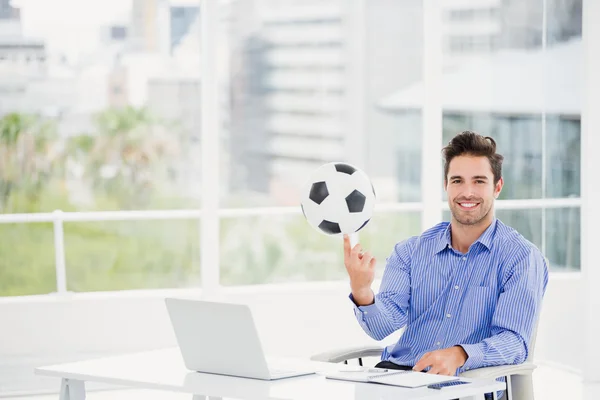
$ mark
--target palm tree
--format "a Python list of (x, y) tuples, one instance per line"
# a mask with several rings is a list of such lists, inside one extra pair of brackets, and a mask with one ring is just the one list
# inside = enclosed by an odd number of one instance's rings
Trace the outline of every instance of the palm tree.
[(152, 118), (144, 108), (135, 108), (130, 106), (122, 109), (111, 109), (98, 114), (96, 120), (97, 131), (93, 138), (93, 144), (90, 145), (89, 137), (82, 141), (87, 149), (88, 163), (94, 187), (110, 196), (116, 196), (122, 208), (137, 208), (147, 203), (152, 193), (168, 180), (169, 168), (169, 161), (173, 160), (178, 153), (178, 137), (173, 133), (168, 131), (164, 124)]
[(60, 164), (62, 153), (54, 125), (35, 116), (17, 113), (10, 113), (0, 119), (0, 211), (5, 212), (11, 207), (11, 195), (17, 191), (22, 192), (27, 198), (34, 200), (38, 197), (45, 186), (49, 183)]

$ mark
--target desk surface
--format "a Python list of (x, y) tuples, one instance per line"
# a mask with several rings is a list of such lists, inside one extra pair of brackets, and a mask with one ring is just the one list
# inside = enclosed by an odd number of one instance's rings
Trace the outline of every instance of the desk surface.
[[(89, 382), (99, 382), (136, 388), (163, 390), (215, 397), (229, 397), (252, 400), (309, 399), (385, 399), (402, 400), (406, 399), (437, 400), (465, 397), (487, 392), (505, 389), (505, 384), (491, 380), (478, 380), (469, 385), (446, 389), (441, 391), (425, 388), (411, 389), (382, 385), (331, 380), (317, 374), (271, 381), (266, 381), (193, 372), (185, 368), (178, 348), (170, 349), (63, 364), (36, 368), (36, 374)], [(334, 364), (305, 361), (314, 366), (321, 372), (334, 370), (339, 367)], [(292, 360), (278, 359), (283, 362)]]

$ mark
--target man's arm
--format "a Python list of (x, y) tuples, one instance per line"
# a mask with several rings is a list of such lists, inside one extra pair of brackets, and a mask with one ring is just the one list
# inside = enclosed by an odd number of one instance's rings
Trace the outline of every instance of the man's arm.
[(529, 353), (529, 347), (532, 333), (538, 317), (542, 300), (548, 280), (548, 272), (546, 263), (540, 252), (536, 250), (531, 250), (521, 260), (517, 262), (504, 283), (492, 320), (492, 336), (476, 344), (458, 344), (467, 352), (468, 357), (460, 372), (472, 369), (499, 365), (518, 364), (525, 361)]
[(408, 309), (411, 290), (410, 285), (410, 255), (414, 238), (397, 244), (387, 261), (379, 292), (373, 298), (374, 304), (363, 306), (351, 294), (350, 298), (353, 302), (356, 317), (360, 325), (367, 334), (377, 340), (381, 340), (405, 325), (407, 321)]

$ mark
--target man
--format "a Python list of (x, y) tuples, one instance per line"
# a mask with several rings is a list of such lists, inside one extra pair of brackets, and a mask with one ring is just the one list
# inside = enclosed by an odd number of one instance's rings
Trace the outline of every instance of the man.
[(345, 262), (351, 285), (351, 299), (354, 303), (356, 318), (366, 333), (380, 341), (397, 330), (406, 327), (398, 342), (384, 349), (381, 362), (376, 367), (417, 370), (433, 374), (455, 375), (467, 370), (490, 366), (523, 363), (529, 354), (531, 338), (548, 280), (546, 260), (538, 249), (517, 232), (494, 217), (494, 202), (500, 193), (504, 183), (501, 172), (503, 156), (497, 154), (495, 140), (466, 130), (454, 137), (444, 149), (444, 184), (452, 216), (450, 223), (441, 223), (421, 234), (397, 244), (388, 259), (378, 294), (374, 294), (371, 288), (375, 272), (376, 261), (369, 252), (362, 252), (360, 244), (351, 248), (348, 237), (344, 238)]

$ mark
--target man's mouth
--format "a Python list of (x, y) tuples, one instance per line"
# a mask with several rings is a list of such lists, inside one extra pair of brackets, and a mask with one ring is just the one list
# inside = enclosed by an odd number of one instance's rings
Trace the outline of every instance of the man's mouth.
[(479, 206), (480, 203), (476, 202), (460, 202), (458, 204), (460, 208), (466, 211), (471, 211), (475, 209)]

